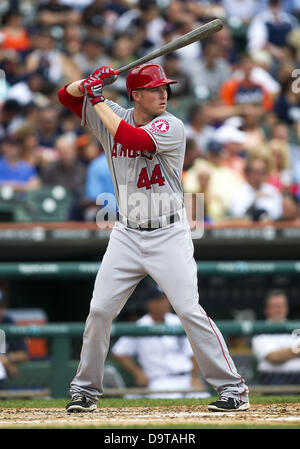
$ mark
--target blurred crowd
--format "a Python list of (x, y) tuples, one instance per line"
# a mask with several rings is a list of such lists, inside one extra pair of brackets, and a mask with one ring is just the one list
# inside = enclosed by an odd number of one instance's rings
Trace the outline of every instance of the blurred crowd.
[[(25, 201), (27, 193), (48, 186), (62, 185), (72, 196), (67, 219), (85, 221), (94, 220), (93, 209), (97, 195), (103, 192), (112, 192), (112, 184), (102, 148), (87, 128), (81, 126), (79, 118), (61, 105), (57, 99), (58, 90), (65, 84), (84, 78), (100, 66), (107, 65), (117, 68), (219, 16), (224, 22), (223, 29), (208, 39), (190, 45), (155, 61), (163, 65), (168, 76), (179, 81), (173, 88), (168, 110), (182, 120), (186, 126), (187, 143), (182, 182), (185, 193), (205, 193), (205, 219), (212, 224), (221, 220), (280, 221), (300, 221), (300, 0), (173, 0), (12, 0), (0, 2), (0, 188), (7, 185)], [(126, 91), (126, 74), (105, 90), (105, 97), (131, 108)]]

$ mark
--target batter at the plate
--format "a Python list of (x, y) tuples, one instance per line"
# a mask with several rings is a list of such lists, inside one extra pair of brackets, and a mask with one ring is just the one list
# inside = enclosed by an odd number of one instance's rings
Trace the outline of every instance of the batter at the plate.
[[(194, 353), (198, 365), (204, 377), (219, 395), (219, 400), (210, 404), (209, 409), (215, 411), (240, 411), (249, 409), (247, 385), (238, 373), (220, 331), (199, 304), (197, 277), (197, 266), (194, 259), (194, 249), (183, 203), (181, 179), (185, 150), (185, 135), (183, 123), (173, 115), (166, 111), (168, 99), (171, 93), (170, 85), (176, 81), (168, 79), (162, 67), (156, 64), (146, 64), (133, 68), (127, 76), (127, 88), (129, 97), (133, 102), (133, 108), (127, 110), (112, 101), (105, 100), (102, 90), (104, 86), (115, 81), (119, 72), (103, 66), (86, 79), (73, 82), (59, 91), (60, 102), (80, 116), (83, 126), (90, 128), (104, 149), (113, 181), (119, 212), (118, 219), (111, 233), (109, 243), (96, 278), (88, 317), (86, 323), (80, 361), (77, 372), (70, 386), (71, 400), (66, 407), (68, 412), (95, 410), (99, 399), (103, 393), (104, 364), (109, 348), (111, 323), (121, 310), (139, 282), (147, 275), (151, 276), (164, 292), (181, 321)], [(160, 194), (172, 201), (161, 201)], [(138, 209), (135, 202), (140, 199)]]

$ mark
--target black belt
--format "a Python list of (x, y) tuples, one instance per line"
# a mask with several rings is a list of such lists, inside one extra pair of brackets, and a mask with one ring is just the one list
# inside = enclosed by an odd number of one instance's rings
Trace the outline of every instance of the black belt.
[[(135, 227), (129, 225), (129, 223), (128, 222), (126, 226), (133, 229), (137, 229), (143, 231), (153, 231), (164, 227), (166, 226), (162, 226), (160, 222), (159, 225), (159, 226), (152, 228), (151, 225), (152, 223), (150, 219), (148, 222), (145, 222), (140, 225), (138, 225)], [(174, 224), (175, 222), (175, 214), (174, 214), (169, 217), (168, 218), (168, 224)], [(117, 220), (124, 224), (119, 218), (119, 212), (117, 212)]]

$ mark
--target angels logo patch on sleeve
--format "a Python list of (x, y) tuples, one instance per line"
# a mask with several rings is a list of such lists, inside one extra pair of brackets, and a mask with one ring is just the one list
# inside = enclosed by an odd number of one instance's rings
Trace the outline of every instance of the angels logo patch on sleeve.
[(163, 119), (159, 119), (155, 121), (151, 124), (151, 130), (157, 132), (164, 134), (165, 133), (169, 130), (169, 122)]

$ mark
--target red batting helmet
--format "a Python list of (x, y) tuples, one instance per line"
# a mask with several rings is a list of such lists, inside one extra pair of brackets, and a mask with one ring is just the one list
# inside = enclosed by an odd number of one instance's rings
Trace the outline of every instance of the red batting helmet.
[(137, 89), (144, 88), (151, 88), (156, 87), (162, 85), (168, 85), (168, 94), (170, 94), (169, 84), (176, 83), (178, 82), (174, 80), (168, 79), (163, 68), (157, 64), (144, 64), (136, 67), (132, 69), (129, 73), (127, 77), (126, 83), (128, 95), (130, 100), (132, 100), (132, 91)]

